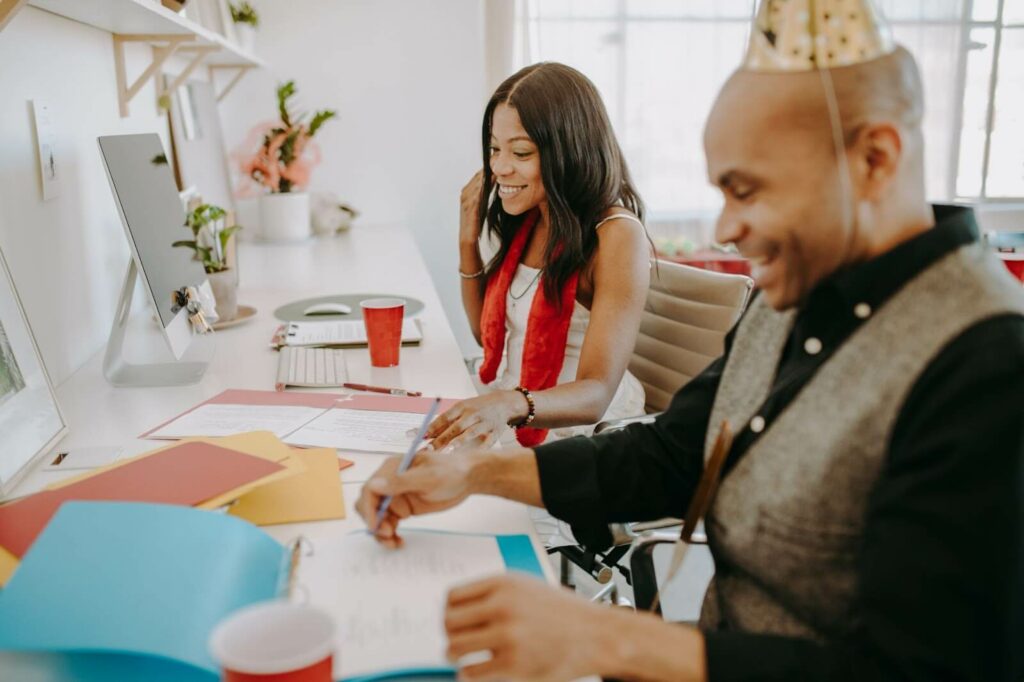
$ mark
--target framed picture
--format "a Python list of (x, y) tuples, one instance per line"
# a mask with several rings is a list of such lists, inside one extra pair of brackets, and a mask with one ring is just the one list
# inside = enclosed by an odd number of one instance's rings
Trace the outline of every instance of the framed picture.
[(234, 39), (233, 25), (227, 0), (192, 0), (198, 7), (200, 21), (204, 28), (230, 40)]
[(203, 19), (201, 10), (199, 4), (196, 0), (187, 3), (181, 12), (181, 14), (191, 21), (195, 22), (196, 24), (203, 25)]
[(232, 191), (224, 139), (213, 86), (207, 81), (189, 80), (178, 88), (171, 96), (171, 106), (168, 112), (175, 163), (181, 188), (195, 187), (206, 202), (215, 204), (229, 210), (236, 210), (235, 201)]
[(67, 432), (67, 426), (60, 409), (2, 252), (0, 251), (0, 360), (0, 431), (3, 435), (3, 446), (0, 450), (0, 496), (9, 494), (21, 478), (36, 462), (44, 457)]
[(237, 35), (234, 29), (234, 23), (229, 4), (229, 0), (216, 0), (220, 15), (223, 28), (222, 33), (228, 41), (234, 44), (238, 43)]

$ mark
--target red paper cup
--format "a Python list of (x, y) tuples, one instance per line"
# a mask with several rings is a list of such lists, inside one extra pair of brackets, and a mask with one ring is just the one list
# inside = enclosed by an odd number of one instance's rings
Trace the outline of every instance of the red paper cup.
[(210, 637), (210, 651), (222, 669), (222, 679), (226, 682), (333, 682), (334, 624), (327, 614), (310, 606), (290, 603), (286, 601), (269, 601), (238, 610), (216, 626)]
[(396, 298), (376, 298), (362, 301), (361, 305), (367, 334), (371, 363), (375, 367), (389, 367), (398, 366), (405, 300)]
[(1004, 264), (1013, 275), (1024, 284), (1024, 253), (998, 253)]

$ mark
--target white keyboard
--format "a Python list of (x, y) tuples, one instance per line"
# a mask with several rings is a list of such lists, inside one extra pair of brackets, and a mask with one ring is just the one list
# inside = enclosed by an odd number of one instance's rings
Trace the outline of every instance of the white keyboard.
[(347, 381), (347, 372), (343, 350), (338, 349), (284, 346), (279, 352), (279, 360), (276, 389), (283, 390), (288, 386), (303, 387), (336, 387)]

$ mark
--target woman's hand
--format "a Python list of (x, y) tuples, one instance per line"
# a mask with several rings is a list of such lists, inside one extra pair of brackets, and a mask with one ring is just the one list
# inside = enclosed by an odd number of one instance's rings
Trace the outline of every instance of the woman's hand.
[(448, 446), (455, 448), (472, 446), (477, 447), (485, 447), (497, 441), (510, 422), (519, 422), (527, 413), (528, 405), (523, 395), (513, 391), (497, 391), (459, 402), (433, 421), (426, 432), (426, 438), (430, 441), (434, 450), (440, 450)]
[[(474, 459), (472, 453), (446, 454), (422, 451), (416, 455), (410, 468), (404, 473), (397, 473), (401, 458), (395, 457), (387, 459), (363, 487), (355, 508), (378, 541), (387, 546), (395, 548), (401, 546), (402, 540), (397, 534), (397, 528), (400, 521), (413, 515), (432, 513), (453, 507), (461, 502), (471, 493), (469, 476)], [(386, 496), (392, 496), (392, 500), (384, 517), (378, 525), (378, 511), (383, 500)]]
[(481, 234), (481, 226), (478, 215), (483, 179), (483, 170), (476, 173), (463, 188), (461, 194), (460, 233), (460, 244), (476, 244)]

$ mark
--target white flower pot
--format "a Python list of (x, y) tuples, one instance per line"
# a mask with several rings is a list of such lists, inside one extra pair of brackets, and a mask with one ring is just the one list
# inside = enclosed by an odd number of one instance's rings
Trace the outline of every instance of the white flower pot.
[(260, 201), (261, 217), (260, 223), (263, 240), (270, 242), (291, 242), (302, 241), (310, 236), (310, 203), (308, 193), (275, 193), (262, 196)]
[(255, 54), (256, 29), (249, 23), (240, 22), (234, 24), (234, 30), (236, 35), (239, 48), (244, 52), (251, 54)]
[(238, 308), (237, 301), (237, 285), (236, 270), (228, 269), (220, 272), (208, 273), (207, 278), (210, 284), (216, 303), (216, 312), (220, 322), (232, 321), (237, 315)]

